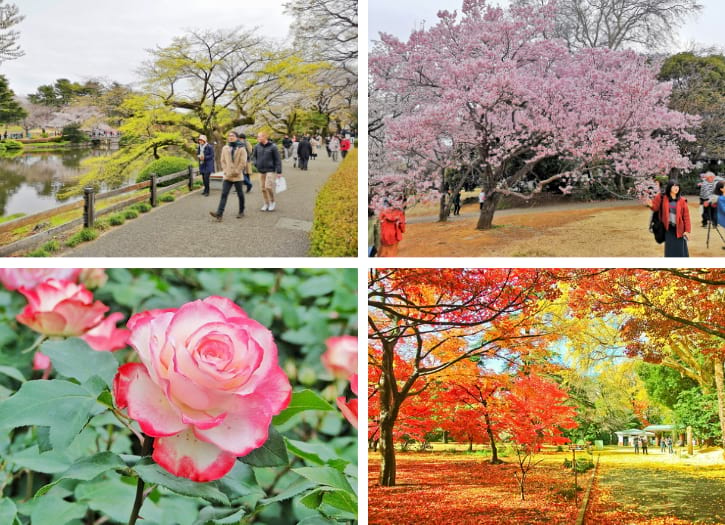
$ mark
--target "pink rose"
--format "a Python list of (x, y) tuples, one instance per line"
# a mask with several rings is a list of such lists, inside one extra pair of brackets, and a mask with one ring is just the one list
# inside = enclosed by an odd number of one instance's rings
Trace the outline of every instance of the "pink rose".
[(198, 481), (208, 481), (221, 478), (233, 467), (236, 457), (245, 455), (265, 443), (272, 417), (288, 405), (291, 395), (289, 380), (277, 363), (277, 349), (270, 331), (249, 317), (242, 309), (226, 298), (215, 296), (189, 303), (178, 309), (154, 310), (134, 315), (127, 324), (131, 331), (130, 344), (137, 351), (142, 363), (132, 363), (121, 366), (114, 380), (114, 395), (117, 406), (138, 422), (143, 432), (155, 437), (153, 459), (172, 474)]
[(327, 348), (326, 352), (321, 356), (321, 360), (324, 366), (337, 377), (346, 379), (352, 375), (357, 373), (357, 356), (358, 352), (357, 347), (357, 337), (351, 336), (329, 337), (326, 342)]
[(80, 274), (81, 269), (70, 268), (64, 269), (54, 269), (50, 268), (44, 269), (22, 269), (4, 268), (0, 270), (0, 280), (7, 290), (13, 291), (23, 287), (27, 289), (33, 289), (39, 284), (50, 279), (55, 279), (75, 282)]
[(95, 289), (101, 287), (109, 280), (104, 268), (85, 268), (81, 270), (78, 280), (89, 289)]
[[(345, 396), (341, 396), (336, 399), (338, 407), (346, 419), (356, 428), (358, 428), (358, 399), (347, 400)], [(356, 395), (358, 394), (358, 374), (353, 374), (350, 378), (351, 388), (352, 392)]]
[(82, 285), (62, 280), (51, 279), (37, 285), (34, 289), (22, 287), (17, 290), (27, 298), (28, 304), (16, 318), (21, 323), (26, 325), (37, 332), (50, 336), (79, 336), (100, 323), (108, 307), (99, 301), (93, 301), (93, 294)]
[(118, 329), (115, 324), (124, 317), (122, 313), (116, 312), (111, 314), (105, 319), (97, 325), (86, 332), (81, 338), (92, 348), (97, 351), (114, 351), (126, 347), (130, 335), (130, 331), (125, 329)]

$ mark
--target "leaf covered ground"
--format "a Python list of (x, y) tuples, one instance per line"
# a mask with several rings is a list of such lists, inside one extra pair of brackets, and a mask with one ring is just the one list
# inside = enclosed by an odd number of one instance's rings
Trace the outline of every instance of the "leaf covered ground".
[(380, 466), (379, 456), (371, 451), (369, 463), (369, 482), (368, 513), (370, 525), (423, 525), (427, 524), (446, 525), (500, 525), (504, 523), (561, 525), (575, 523), (576, 508), (573, 500), (566, 498), (561, 492), (573, 487), (572, 475), (562, 467), (564, 454), (543, 455), (547, 459), (530, 473), (525, 501), (521, 501), (513, 474), (516, 468), (512, 458), (506, 458), (507, 464), (491, 465), (479, 455), (430, 453), (406, 453), (397, 455), (397, 487), (380, 487), (377, 482)]

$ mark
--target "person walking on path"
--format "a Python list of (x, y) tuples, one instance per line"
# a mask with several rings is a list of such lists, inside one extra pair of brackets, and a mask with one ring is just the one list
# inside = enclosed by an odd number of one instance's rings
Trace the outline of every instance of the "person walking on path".
[(212, 146), (208, 144), (207, 137), (203, 134), (198, 137), (198, 148), (197, 155), (199, 162), (199, 173), (201, 174), (203, 183), (203, 190), (202, 195), (209, 196), (210, 192), (210, 176), (214, 171), (214, 151)]
[(330, 138), (329, 148), (331, 155), (333, 161), (338, 162), (338, 155), (340, 151), (340, 142), (339, 138), (335, 135)]
[(284, 152), (284, 158), (286, 159), (291, 158), (292, 154), (292, 144), (293, 142), (288, 135), (285, 135), (285, 136), (282, 141), (282, 144)]
[(299, 143), (297, 137), (293, 135), (292, 141), (291, 152), (292, 150), (293, 167), (297, 168), (298, 166), (298, 161), (299, 155), (298, 151), (299, 147)]
[(308, 168), (308, 163), (313, 151), (312, 146), (309, 141), (308, 137), (304, 136), (299, 143), (297, 152), (299, 161), (298, 165), (301, 170), (306, 171)]
[(252, 191), (253, 185), (251, 182), (251, 176), (253, 169), (251, 160), (252, 156), (252, 148), (246, 138), (246, 134), (242, 133), (239, 133), (239, 138), (247, 153), (247, 161), (244, 168), (243, 175), (243, 181), (246, 188), (246, 194)]
[(228, 143), (222, 148), (221, 157), (221, 166), (223, 173), (222, 195), (216, 212), (210, 212), (210, 215), (221, 223), (229, 192), (230, 192), (233, 185), (237, 194), (239, 203), (239, 211), (236, 218), (243, 218), (245, 205), (243, 187), (243, 172), (247, 163), (247, 152), (246, 148), (240, 141), (236, 132), (232, 131), (228, 133)]
[(453, 215), (456, 216), (460, 215), (461, 205), (461, 197), (460, 192), (456, 192), (454, 196), (453, 197)]
[(341, 139), (340, 144), (340, 150), (342, 159), (344, 159), (351, 148), (351, 142), (349, 138), (345, 137)]
[(648, 202), (648, 206), (659, 213), (660, 219), (665, 226), (665, 238), (664, 257), (689, 257), (687, 242), (691, 228), (690, 215), (686, 199), (680, 195), (680, 187), (677, 181), (669, 180), (664, 193), (660, 193)]
[(257, 137), (258, 142), (254, 147), (252, 156), (254, 164), (260, 174), (262, 191), (264, 203), (260, 211), (274, 211), (276, 207), (275, 194), (276, 181), (277, 175), (281, 175), (282, 171), (282, 166), (279, 152), (275, 144), (270, 141), (266, 132), (260, 132)]
[(398, 253), (398, 243), (402, 240), (402, 236), (405, 231), (405, 215), (402, 207), (392, 207), (388, 204), (384, 210), (380, 214), (381, 244), (379, 255), (381, 257), (395, 257)]

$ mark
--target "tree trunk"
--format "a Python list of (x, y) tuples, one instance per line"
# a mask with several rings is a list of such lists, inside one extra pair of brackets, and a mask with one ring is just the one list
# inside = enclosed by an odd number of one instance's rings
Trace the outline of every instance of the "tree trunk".
[(719, 419), (723, 441), (725, 442), (725, 382), (724, 363), (722, 357), (714, 357), (713, 359), (714, 371), (718, 404), (718, 411)]
[(446, 201), (448, 201), (446, 192), (442, 192), (440, 197), (439, 212), (439, 222), (447, 222), (447, 219), (450, 214), (450, 203)]
[(495, 192), (485, 200), (481, 209), (476, 229), (483, 230), (491, 229), (493, 217), (498, 204), (502, 196), (500, 193)]
[(448, 444), (448, 431), (443, 430), (443, 440), (444, 444)]
[(379, 387), (380, 399), (379, 397), (380, 409), (379, 419), (380, 439), (379, 446), (382, 460), (379, 481), (380, 486), (395, 486), (396, 468), (393, 431), (400, 405), (395, 392), (394, 346), (383, 341), (382, 372)]
[[(490, 416), (487, 410), (485, 410), (484, 414), (486, 425), (486, 431), (489, 437), (491, 448), (492, 454), (490, 464), (499, 464), (504, 462), (498, 458), (497, 453), (497, 447), (496, 447), (494, 434), (491, 425)], [(486, 405), (484, 402), (484, 408)]]
[(380, 427), (380, 432), (381, 436), (379, 444), (380, 452), (382, 460), (379, 481), (380, 486), (395, 486), (396, 470), (396, 462), (393, 437), (393, 433), (394, 419), (387, 416), (384, 419), (381, 412)]
[(473, 439), (471, 438), (469, 438), (469, 442), (468, 451), (471, 452), (473, 451)]

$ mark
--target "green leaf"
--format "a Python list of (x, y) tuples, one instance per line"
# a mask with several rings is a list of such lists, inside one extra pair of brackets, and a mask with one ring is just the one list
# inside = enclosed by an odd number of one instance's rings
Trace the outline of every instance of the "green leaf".
[(54, 450), (40, 453), (38, 445), (33, 446), (11, 455), (8, 459), (17, 466), (29, 469), (38, 472), (49, 474), (54, 474), (67, 470), (72, 461), (63, 453)]
[(62, 380), (36, 380), (24, 383), (16, 394), (0, 404), (0, 429), (10, 429), (27, 425), (38, 425), (50, 427), (50, 441), (54, 448), (59, 449), (65, 448), (81, 430), (97, 406), (95, 396), (82, 386)]
[(81, 518), (85, 515), (87, 506), (81, 503), (71, 503), (66, 501), (56, 494), (50, 494), (37, 501), (31, 513), (31, 523), (34, 525), (63, 525), (73, 520)]
[(272, 427), (270, 427), (268, 439), (262, 447), (254, 450), (249, 454), (241, 458), (241, 461), (251, 466), (260, 467), (287, 466), (289, 462), (286, 445), (283, 437)]
[(0, 499), (0, 524), (4, 524), (11, 525), (15, 523), (17, 513), (17, 509), (15, 504), (13, 500), (8, 498)]
[(306, 443), (298, 441), (287, 439), (286, 440), (288, 451), (310, 463), (321, 465), (325, 464), (325, 461), (316, 453), (309, 450), (305, 450)]
[(246, 514), (244, 507), (230, 513), (230, 509), (216, 509), (212, 507), (205, 507), (200, 512), (197, 521), (195, 521), (194, 525), (207, 525), (210, 523), (216, 525), (239, 524), (242, 517)]
[(2, 374), (17, 380), (22, 383), (26, 382), (26, 379), (22, 373), (16, 368), (8, 366), (0, 366), (0, 374)]
[(77, 338), (70, 338), (64, 340), (44, 342), (41, 346), (41, 351), (49, 357), (55, 370), (64, 377), (76, 379), (83, 384), (93, 376), (101, 377), (105, 383), (110, 386), (118, 368), (118, 362), (112, 352), (100, 352), (93, 350), (84, 340)]
[(321, 505), (322, 501), (322, 490), (317, 489), (311, 492), (300, 499), (300, 503), (311, 509), (317, 509)]
[(327, 491), (323, 496), (322, 500), (324, 504), (335, 508), (352, 515), (354, 520), (357, 516), (358, 508), (358, 501), (356, 496), (354, 493), (342, 490), (335, 490), (331, 491)]
[(331, 523), (335, 523), (327, 519), (322, 518), (322, 517), (318, 515), (316, 516), (309, 516), (303, 519), (296, 524), (299, 525), (330, 525)]
[(56, 480), (38, 490), (35, 496), (36, 498), (48, 492), (51, 488), (65, 479), (71, 479), (88, 481), (109, 470), (119, 468), (125, 468), (126, 466), (119, 456), (111, 452), (102, 452), (92, 456), (83, 458), (73, 464)]
[(273, 418), (273, 425), (279, 425), (283, 424), (293, 416), (303, 411), (312, 410), (330, 411), (334, 408), (316, 393), (306, 389), (301, 391), (293, 393), (290, 403), (287, 408), (278, 415)]
[(176, 493), (187, 496), (203, 498), (224, 505), (230, 505), (229, 499), (224, 493), (219, 490), (216, 482), (198, 483), (184, 478), (176, 477), (151, 461), (145, 459), (133, 468), (139, 476), (146, 482), (163, 486)]
[(301, 468), (292, 469), (292, 471), (318, 484), (332, 487), (350, 492), (354, 492), (347, 478), (339, 471), (331, 467), (299, 467)]
[(326, 275), (315, 277), (306, 279), (299, 287), (298, 290), (299, 294), (303, 297), (313, 297), (326, 295), (334, 291), (337, 285), (336, 281), (332, 276)]
[(316, 485), (308, 480), (298, 478), (298, 480), (294, 482), (279, 494), (273, 497), (260, 500), (260, 503), (264, 505), (286, 500), (294, 497), (312, 488), (316, 487)]

